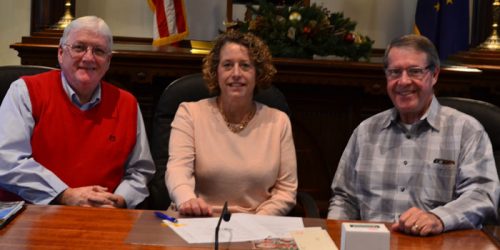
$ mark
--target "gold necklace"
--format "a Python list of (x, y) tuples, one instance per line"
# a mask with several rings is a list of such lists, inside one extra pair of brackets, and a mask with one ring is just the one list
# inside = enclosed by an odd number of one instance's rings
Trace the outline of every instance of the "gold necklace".
[(236, 123), (236, 124), (229, 122), (222, 108), (222, 103), (217, 99), (218, 108), (226, 124), (230, 131), (234, 133), (238, 133), (245, 129), (249, 122), (253, 117), (255, 114), (255, 110), (252, 105), (252, 107), (251, 111), (247, 113), (241, 122), (242, 123)]

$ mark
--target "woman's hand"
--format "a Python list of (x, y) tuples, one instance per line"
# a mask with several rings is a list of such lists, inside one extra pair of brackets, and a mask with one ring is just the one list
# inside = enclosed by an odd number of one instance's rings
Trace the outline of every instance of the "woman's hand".
[(212, 216), (212, 207), (206, 203), (203, 199), (199, 198), (193, 198), (179, 205), (179, 212), (181, 215), (192, 216)]

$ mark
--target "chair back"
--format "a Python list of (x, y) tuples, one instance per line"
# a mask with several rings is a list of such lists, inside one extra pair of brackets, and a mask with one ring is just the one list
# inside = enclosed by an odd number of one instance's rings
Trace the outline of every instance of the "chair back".
[(1, 103), (10, 86), (10, 84), (22, 76), (28, 75), (32, 75), (42, 73), (51, 70), (56, 69), (50, 67), (34, 65), (14, 65), (10, 66), (0, 66), (0, 103)]
[[(151, 209), (166, 209), (170, 204), (169, 196), (166, 188), (164, 179), (167, 160), (168, 162), (168, 152), (171, 124), (175, 116), (177, 109), (181, 102), (197, 101), (206, 98), (211, 97), (205, 84), (201, 72), (195, 74), (187, 75), (175, 80), (165, 88), (160, 98), (153, 118), (152, 133), (150, 141), (151, 151), (156, 167), (156, 172), (154, 177), (150, 184), (150, 195), (149, 200), (145, 206)], [(284, 95), (276, 87), (272, 86), (264, 90), (260, 90), (254, 99), (259, 102), (280, 110), (290, 115), (290, 111)]]
[(483, 101), (459, 97), (439, 97), (438, 99), (441, 105), (448, 106), (456, 109), (462, 112), (470, 115), (477, 119), (483, 126), (489, 137), (491, 141), (496, 164), (500, 176), (500, 129), (497, 127), (500, 126), (500, 108), (490, 103)]

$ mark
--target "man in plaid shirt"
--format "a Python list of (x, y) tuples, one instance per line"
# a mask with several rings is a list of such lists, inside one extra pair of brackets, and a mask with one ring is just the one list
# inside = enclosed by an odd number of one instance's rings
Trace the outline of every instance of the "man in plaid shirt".
[(387, 92), (395, 107), (375, 115), (362, 122), (354, 131), (342, 156), (332, 186), (333, 196), (330, 202), (328, 218), (335, 219), (354, 219), (387, 222), (394, 222), (391, 229), (410, 234), (423, 236), (451, 230), (470, 228), (479, 228), (485, 221), (497, 219), (497, 210), (500, 191), (499, 182), (490, 140), (482, 125), (470, 116), (448, 107), (441, 106), (434, 95), (433, 87), (437, 82), (440, 69), (439, 57), (433, 44), (424, 36), (409, 35), (394, 39), (385, 51), (384, 64), (387, 83)]

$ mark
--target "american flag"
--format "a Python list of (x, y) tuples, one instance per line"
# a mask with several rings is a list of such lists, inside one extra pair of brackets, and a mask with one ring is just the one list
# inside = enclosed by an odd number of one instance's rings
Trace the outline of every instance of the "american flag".
[(177, 42), (185, 38), (188, 34), (188, 29), (186, 15), (186, 10), (184, 0), (147, 0), (154, 14), (154, 22), (153, 45), (158, 46), (165, 45)]

